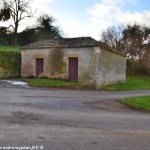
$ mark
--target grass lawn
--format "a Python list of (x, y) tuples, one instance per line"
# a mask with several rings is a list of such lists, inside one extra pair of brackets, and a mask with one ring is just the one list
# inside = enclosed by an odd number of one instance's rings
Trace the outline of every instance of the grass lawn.
[[(105, 90), (135, 90), (139, 90), (150, 89), (150, 76), (142, 76), (144, 75), (139, 76), (131, 75), (127, 75), (127, 82), (125, 83), (121, 83), (107, 86), (102, 89)], [(26, 80), (31, 86), (44, 87), (69, 87), (69, 86), (76, 89), (94, 89), (96, 88), (92, 85), (83, 85), (83, 84), (78, 82), (64, 81), (55, 80), (45, 79), (26, 79)]]
[(127, 81), (126, 83), (122, 83), (111, 85), (104, 87), (104, 90), (137, 90), (144, 89), (142, 90), (146, 89), (150, 89), (150, 76), (138, 75), (134, 76), (136, 75), (127, 75)]
[(75, 85), (79, 85), (79, 82), (64, 81), (57, 80), (43, 79), (26, 79), (26, 80), (31, 86), (44, 87), (55, 87), (68, 86)]
[(9, 51), (7, 50), (16, 51), (20, 51), (19, 48), (15, 47), (4, 46), (0, 46), (0, 50), (4, 50)]
[(131, 108), (138, 109), (136, 110), (141, 110), (150, 111), (150, 96), (143, 96), (145, 97), (140, 97), (126, 98), (119, 100), (118, 101), (127, 106)]
[(79, 82), (67, 81), (58, 80), (44, 79), (25, 79), (25, 80), (30, 86), (37, 87), (57, 87), (69, 89), (84, 90), (95, 90), (95, 86), (91, 84), (84, 84)]

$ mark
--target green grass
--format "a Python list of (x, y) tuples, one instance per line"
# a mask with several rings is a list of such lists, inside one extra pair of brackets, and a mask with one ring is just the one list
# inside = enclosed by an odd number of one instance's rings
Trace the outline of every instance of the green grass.
[(126, 83), (122, 83), (111, 85), (104, 87), (105, 90), (138, 90), (142, 89), (142, 90), (146, 89), (150, 89), (150, 76), (138, 75), (134, 76), (136, 75), (127, 75), (127, 81)]
[(150, 111), (150, 96), (143, 96), (145, 97), (140, 97), (126, 98), (119, 100), (118, 101), (127, 106), (131, 108), (133, 108), (139, 110)]
[[(146, 76), (140, 75), (142, 76), (137, 75), (139, 76), (128, 75), (127, 78), (127, 82), (125, 83), (121, 83), (107, 86), (102, 89), (107, 90), (138, 90), (150, 89), (150, 76)], [(76, 89), (95, 89), (95, 87), (91, 85), (85, 85), (81, 83), (77, 82), (65, 81), (54, 80), (46, 79), (29, 79), (25, 80), (32, 86), (43, 87), (69, 87)]]
[(44, 87), (57, 87), (66, 86), (77, 85), (80, 83), (78, 82), (65, 81), (57, 80), (43, 79), (26, 79), (26, 80), (31, 86)]
[(15, 47), (5, 46), (0, 46), (0, 50), (9, 51), (7, 50), (14, 51), (20, 51), (19, 48)]

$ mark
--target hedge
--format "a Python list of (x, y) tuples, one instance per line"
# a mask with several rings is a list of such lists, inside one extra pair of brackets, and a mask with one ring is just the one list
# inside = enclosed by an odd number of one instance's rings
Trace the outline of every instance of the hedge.
[(20, 76), (21, 72), (21, 54), (20, 52), (12, 51), (0, 51), (0, 78), (18, 77)]

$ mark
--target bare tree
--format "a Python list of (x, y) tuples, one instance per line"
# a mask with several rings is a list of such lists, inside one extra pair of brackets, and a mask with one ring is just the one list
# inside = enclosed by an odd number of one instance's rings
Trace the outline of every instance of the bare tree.
[(121, 38), (122, 40), (124, 27), (125, 26), (121, 25), (117, 27), (113, 26), (107, 28), (106, 31), (102, 31), (101, 37), (101, 41), (107, 44), (114, 49), (116, 49), (120, 50)]
[(140, 25), (134, 24), (136, 25), (128, 25), (124, 31), (123, 34), (124, 50), (128, 56), (128, 58), (132, 59), (134, 61), (136, 57), (136, 60), (138, 60), (138, 71), (136, 72), (141, 72), (142, 70), (142, 61), (144, 53), (147, 53), (145, 52), (149, 49), (148, 48), (150, 37), (150, 28), (144, 25)]
[(149, 49), (146, 51), (145, 52), (143, 56), (142, 61), (144, 66), (145, 72), (149, 74), (150, 76), (150, 49)]
[(14, 46), (18, 45), (17, 44), (17, 35), (19, 24), (20, 22), (26, 18), (30, 18), (33, 17), (34, 13), (33, 13), (31, 8), (30, 5), (30, 0), (2, 0), (2, 3), (3, 7), (0, 11), (0, 20), (2, 21), (6, 21), (10, 19), (14, 20), (13, 21), (13, 24), (12, 24), (8, 27), (12, 27), (14, 31)]
[(147, 56), (149, 56), (150, 42), (150, 28), (149, 26), (134, 24), (135, 25), (131, 25), (116, 27), (109, 27), (107, 30), (102, 32), (102, 41), (106, 43), (113, 48), (116, 49), (120, 50), (123, 53), (127, 55), (129, 64), (130, 67), (128, 67), (130, 72), (137, 72), (141, 73), (143, 69), (143, 66), (149, 65), (146, 60), (148, 60)]

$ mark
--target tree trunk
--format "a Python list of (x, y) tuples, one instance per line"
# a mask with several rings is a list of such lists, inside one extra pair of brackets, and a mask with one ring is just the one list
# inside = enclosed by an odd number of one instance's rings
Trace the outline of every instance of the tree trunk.
[(17, 45), (17, 35), (18, 34), (14, 33), (14, 47), (18, 46)]
[(14, 36), (14, 46), (17, 46), (17, 39), (18, 41), (17, 35), (18, 27), (18, 23), (15, 23), (15, 27)]

